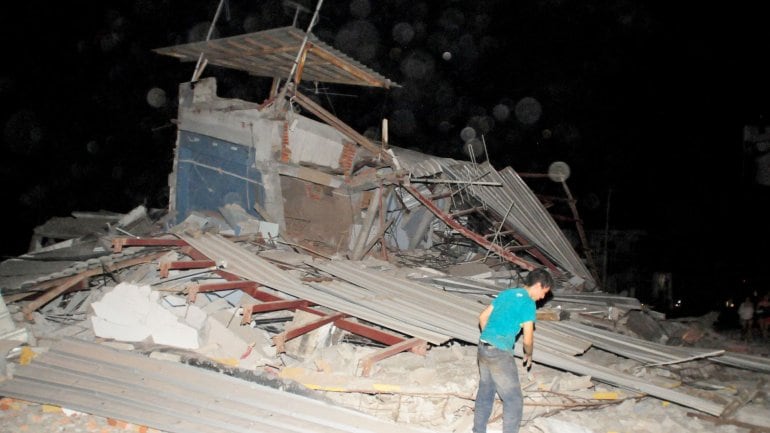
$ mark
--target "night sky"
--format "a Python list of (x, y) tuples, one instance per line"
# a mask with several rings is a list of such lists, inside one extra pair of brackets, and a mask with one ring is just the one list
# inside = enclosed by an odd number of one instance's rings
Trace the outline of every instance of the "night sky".
[[(756, 1), (748, 5), (620, 0), (343, 1), (326, 0), (314, 33), (323, 40), (404, 86), (394, 90), (305, 83), (304, 90), (358, 130), (376, 135), (383, 116), (389, 119), (391, 144), (464, 160), (464, 141), (471, 131), (483, 138), (494, 167), (510, 166), (520, 172), (544, 173), (553, 161), (565, 161), (571, 168), (570, 186), (588, 229), (603, 229), (609, 196), (611, 229), (644, 229), (650, 236), (639, 256), (648, 269), (673, 271), (690, 292), (715, 293), (763, 283), (768, 290), (768, 260), (770, 187), (756, 181), (756, 159), (763, 151), (743, 144), (743, 125), (770, 126), (770, 80), (765, 66), (769, 43), (767, 10)], [(3, 128), (0, 167), (6, 233), (1, 255), (14, 256), (25, 252), (33, 228), (54, 216), (66, 216), (75, 210), (126, 212), (140, 204), (164, 209), (174, 147), (177, 86), (191, 78), (194, 65), (153, 53), (151, 49), (204, 40), (219, 1), (154, 0), (87, 2), (46, 2), (33, 0), (18, 3), (0, 19), (5, 45), (0, 81), (0, 124)], [(230, 1), (213, 37), (224, 37), (292, 24), (295, 11), (279, 1)], [(271, 80), (211, 66), (202, 75), (218, 77), (219, 95), (261, 102), (267, 95)], [(306, 28), (310, 14), (300, 14), (297, 27)], [(299, 1), (312, 11), (317, 3)]]

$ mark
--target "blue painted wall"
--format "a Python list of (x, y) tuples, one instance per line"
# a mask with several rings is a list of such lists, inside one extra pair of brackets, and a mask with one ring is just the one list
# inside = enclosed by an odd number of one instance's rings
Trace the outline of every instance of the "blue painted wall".
[(176, 223), (180, 223), (194, 211), (216, 211), (225, 204), (237, 204), (256, 217), (262, 218), (253, 208), (255, 201), (264, 205), (264, 191), (261, 174), (256, 168), (252, 167), (254, 159), (252, 149), (204, 135), (181, 130), (179, 134), (178, 160), (176, 182)]

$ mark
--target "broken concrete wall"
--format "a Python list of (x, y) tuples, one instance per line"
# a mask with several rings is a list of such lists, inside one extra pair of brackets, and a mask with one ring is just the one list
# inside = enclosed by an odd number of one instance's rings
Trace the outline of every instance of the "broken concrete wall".
[(255, 104), (238, 100), (216, 98), (216, 83), (214, 79), (205, 79), (194, 84), (186, 83), (180, 85), (179, 123), (173, 171), (169, 178), (170, 197), (169, 210), (176, 223), (183, 221), (193, 211), (216, 210), (227, 204), (238, 204), (253, 215), (268, 220), (268, 216), (261, 215), (254, 209), (271, 209), (270, 219), (282, 226), (282, 209), (277, 167), (274, 162), (274, 156), (280, 149), (280, 139), (283, 122), (268, 118)]
[[(371, 167), (380, 165), (367, 150), (355, 144), (334, 127), (297, 114), (290, 110), (281, 116), (274, 111), (248, 102), (217, 97), (215, 79), (204, 79), (192, 85), (187, 83), (180, 86), (179, 127), (174, 170), (169, 179), (171, 194), (170, 210), (178, 224), (193, 212), (215, 210), (230, 204), (238, 205), (256, 217), (278, 224), (283, 234), (291, 240), (325, 244), (335, 252), (344, 252), (352, 248), (356, 239), (352, 236), (361, 226), (374, 187), (379, 185), (381, 176), (393, 171), (388, 167)], [(406, 214), (395, 220), (395, 235), (387, 240), (390, 247), (402, 249), (431, 244), (430, 236), (426, 236), (435, 217), (422, 209), (414, 215)], [(388, 212), (401, 211), (403, 206), (396, 197), (385, 195), (384, 200)], [(369, 228), (370, 242), (381, 229), (379, 216)]]
[(292, 239), (309, 242), (331, 248), (334, 252), (347, 250), (349, 243), (350, 229), (354, 222), (353, 198), (343, 190), (333, 188), (286, 176), (281, 176), (282, 195), (287, 198), (284, 202), (284, 216), (286, 223), (286, 235)]
[(284, 115), (250, 102), (216, 97), (216, 80), (204, 79), (194, 84), (186, 83), (180, 86), (179, 120), (174, 170), (169, 180), (171, 194), (169, 207), (175, 222), (179, 223), (195, 211), (213, 211), (228, 205), (238, 205), (255, 217), (278, 224), (282, 233), (293, 240), (319, 242), (347, 250), (350, 227), (358, 219), (350, 198), (358, 193), (346, 192), (341, 175), (351, 175), (357, 163), (371, 157), (333, 127), (289, 111)]

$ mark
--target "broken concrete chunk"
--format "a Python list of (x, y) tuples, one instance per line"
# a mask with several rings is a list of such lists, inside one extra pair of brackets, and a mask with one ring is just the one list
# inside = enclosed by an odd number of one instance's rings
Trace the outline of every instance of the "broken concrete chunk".
[(173, 295), (165, 295), (161, 301), (161, 305), (176, 316), (185, 323), (198, 330), (202, 329), (208, 317), (205, 311), (195, 305), (188, 304), (185, 298)]
[(630, 311), (627, 316), (627, 320), (626, 324), (629, 329), (637, 335), (646, 340), (655, 342), (664, 343), (668, 340), (668, 338), (659, 322), (644, 311)]
[(211, 215), (196, 211), (192, 211), (184, 221), (171, 228), (171, 233), (181, 233), (186, 232), (194, 235), (196, 233), (201, 233), (205, 231), (213, 231), (219, 233), (225, 234), (234, 232), (232, 227), (230, 227), (223, 217), (219, 214)]
[(571, 422), (550, 418), (536, 418), (533, 423), (545, 433), (594, 433), (594, 431), (580, 425)]
[(127, 283), (121, 283), (105, 294), (101, 300), (90, 304), (95, 314), (91, 318), (95, 335), (104, 338), (110, 338), (121, 341), (136, 342), (150, 338), (156, 343), (180, 348), (195, 349), (199, 347), (197, 330), (192, 327), (179, 321), (175, 315), (162, 307), (159, 303), (159, 294), (151, 290), (149, 286), (138, 286)]
[[(334, 342), (339, 340), (342, 333), (342, 331), (335, 327), (330, 322), (320, 327), (286, 342), (286, 352), (304, 358), (311, 355), (320, 348), (331, 346)], [(299, 310), (297, 310), (291, 323), (287, 325), (287, 329), (300, 327), (314, 321), (318, 320), (319, 316)]]
[(228, 204), (218, 209), (227, 222), (233, 229), (236, 236), (241, 236), (254, 234), (258, 234), (264, 239), (271, 239), (278, 236), (278, 225), (260, 220), (251, 215), (239, 205), (235, 204)]

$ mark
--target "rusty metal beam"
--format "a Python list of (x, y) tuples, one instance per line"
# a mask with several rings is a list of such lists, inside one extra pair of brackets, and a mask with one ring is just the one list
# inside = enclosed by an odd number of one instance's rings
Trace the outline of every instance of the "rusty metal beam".
[(356, 131), (351, 127), (315, 102), (298, 91), (295, 91), (293, 98), (296, 102), (331, 126), (335, 128), (342, 133), (355, 142), (381, 158), (388, 163), (392, 162), (391, 156), (380, 147), (364, 136)]
[(163, 262), (159, 264), (160, 278), (167, 278), (170, 270), (193, 269), (200, 269), (211, 268), (212, 270), (216, 268), (216, 262), (209, 260), (194, 260), (190, 261), (183, 261)]
[(454, 212), (448, 215), (453, 218), (470, 214), (475, 213), (483, 209), (482, 207), (474, 207), (472, 208), (471, 208)]
[(179, 239), (146, 238), (117, 237), (113, 239), (112, 243), (113, 253), (120, 253), (124, 247), (131, 246), (183, 246), (188, 245), (183, 240)]
[(393, 345), (405, 341), (405, 338), (368, 326), (349, 320), (342, 320), (335, 324), (338, 328), (345, 330), (354, 334), (359, 335), (380, 343), (388, 345)]
[(99, 275), (111, 272), (124, 268), (151, 261), (166, 253), (164, 252), (160, 252), (115, 263), (107, 264), (100, 268), (91, 269), (80, 273), (66, 279), (57, 286), (50, 289), (23, 307), (22, 312), (26, 320), (34, 323), (34, 318), (32, 313), (60, 295), (80, 284), (82, 289), (87, 288), (88, 278)]
[(567, 185), (566, 181), (562, 180), (561, 183), (568, 199), (568, 203), (574, 217), (576, 228), (582, 243), (584, 252), (589, 269), (596, 282), (600, 282), (600, 280), (597, 267), (593, 259), (593, 255), (581, 220), (576, 205), (576, 201), (573, 197), (571, 191)]
[[(259, 290), (260, 284), (254, 281), (244, 280), (239, 276), (222, 269), (219, 269), (213, 272), (228, 281), (224, 282), (205, 284), (197, 286), (197, 292), (204, 292), (237, 289), (256, 299), (267, 303), (276, 302), (283, 302), (288, 300), (266, 292)], [(355, 321), (343, 318), (337, 318), (335, 324), (338, 328), (389, 346), (403, 342), (405, 338)], [(211, 260), (206, 256), (182, 241), (174, 245), (181, 246), (184, 253), (195, 260)], [(297, 300), (308, 304), (303, 305), (299, 303), (296, 309), (323, 317), (328, 314), (311, 308), (309, 302), (305, 300)], [(158, 253), (155, 257), (165, 253)]]
[(408, 350), (421, 355), (425, 355), (427, 352), (427, 342), (417, 338), (413, 338), (401, 342), (380, 350), (370, 355), (365, 357), (360, 361), (362, 368), (362, 375), (367, 377), (371, 373), (371, 369), (376, 362), (394, 355), (401, 352)]
[(495, 235), (500, 236), (511, 235), (516, 233), (516, 231), (512, 230), (505, 230), (507, 231), (502, 231), (496, 234), (494, 233), (492, 233), (484, 235), (485, 238), (489, 238), (497, 236)]
[(309, 302), (305, 300), (285, 300), (281, 301), (272, 301), (259, 304), (243, 305), (243, 316), (240, 324), (244, 325), (250, 323), (252, 319), (252, 315), (256, 313), (283, 310), (287, 309), (292, 310), (308, 306)]
[(432, 201), (425, 197), (416, 189), (410, 185), (401, 185), (405, 189), (430, 210), (435, 215), (445, 223), (468, 239), (489, 250), (494, 252), (504, 259), (521, 267), (528, 270), (536, 269), (538, 266), (517, 256), (506, 250), (502, 247), (489, 241), (481, 235), (469, 230), (435, 205)]
[(276, 347), (276, 353), (285, 353), (285, 343), (287, 341), (310, 332), (327, 324), (342, 319), (346, 316), (344, 313), (337, 313), (323, 316), (313, 321), (285, 331), (279, 334), (275, 335), (272, 339)]

